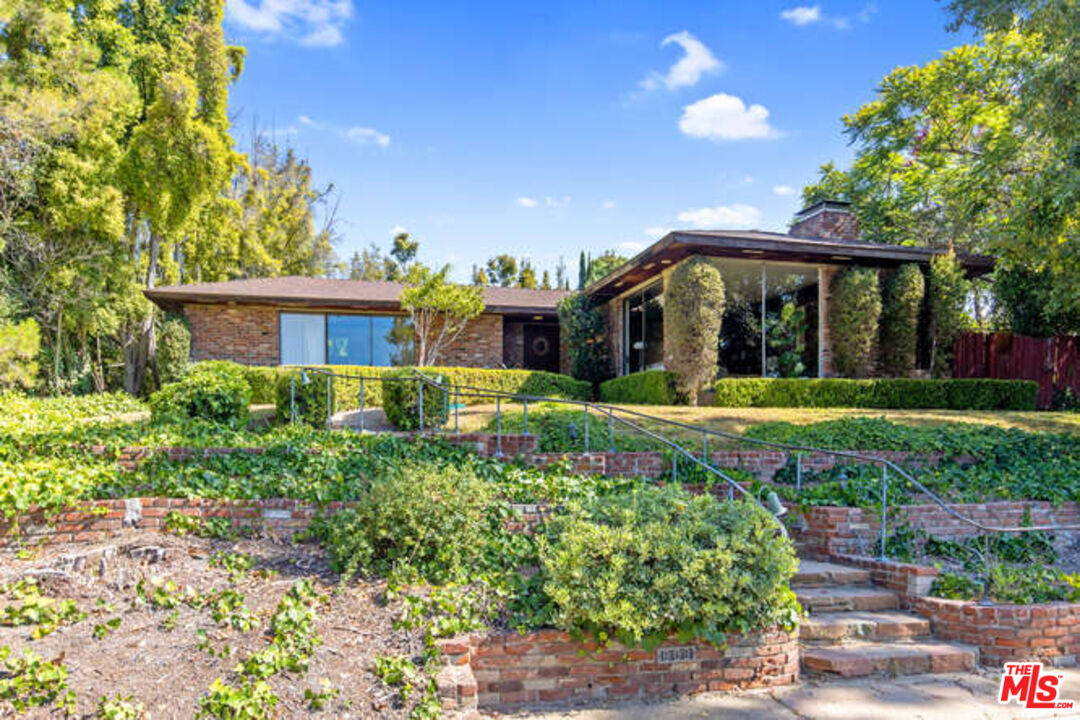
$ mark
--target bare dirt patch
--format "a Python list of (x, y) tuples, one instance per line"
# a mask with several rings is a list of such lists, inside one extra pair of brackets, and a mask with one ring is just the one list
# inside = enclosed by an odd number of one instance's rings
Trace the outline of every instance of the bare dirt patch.
[[(396, 702), (396, 691), (385, 686), (370, 673), (376, 655), (418, 655), (422, 647), (416, 637), (391, 629), (400, 606), (383, 602), (383, 582), (357, 581), (341, 587), (318, 546), (261, 540), (217, 541), (134, 531), (107, 544), (50, 546), (31, 559), (20, 559), (9, 553), (0, 555), (0, 585), (33, 578), (44, 597), (72, 600), (88, 617), (73, 624), (63, 624), (42, 639), (31, 638), (35, 625), (0, 626), (0, 646), (11, 646), (13, 658), (28, 648), (47, 660), (61, 659), (69, 672), (68, 685), (77, 694), (79, 717), (93, 717), (101, 696), (133, 695), (153, 718), (194, 718), (201, 697), (216, 677), (238, 686), (237, 663), (270, 643), (268, 620), (284, 594), (297, 580), (310, 579), (326, 601), (317, 608), (316, 631), (321, 640), (305, 674), (281, 673), (268, 680), (278, 698), (277, 717), (331, 717), (335, 718), (404, 717), (408, 712)], [(215, 621), (207, 608), (194, 608), (179, 602), (174, 612), (140, 600), (139, 582), (145, 590), (168, 582), (204, 594), (231, 588), (243, 594), (245, 606), (255, 615), (255, 628), (245, 632)], [(210, 561), (214, 553), (244, 553), (254, 560), (254, 568), (240, 577)], [(322, 691), (322, 677), (340, 693), (319, 711), (311, 710), (303, 691)], [(95, 627), (120, 617), (117, 629), (95, 639)], [(20, 606), (20, 600), (0, 594), (0, 617), (7, 606)], [(37, 708), (24, 715), (29, 718), (56, 717), (47, 709)], [(13, 709), (0, 701), (0, 716), (9, 717)]]

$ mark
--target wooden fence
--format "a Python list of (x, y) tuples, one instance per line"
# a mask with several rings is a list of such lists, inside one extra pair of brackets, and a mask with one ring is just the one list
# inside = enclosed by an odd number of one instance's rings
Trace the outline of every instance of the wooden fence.
[(954, 377), (965, 378), (1026, 379), (1036, 381), (1039, 385), (1037, 408), (1047, 409), (1052, 406), (1056, 390), (1070, 389), (1080, 398), (1080, 349), (1076, 336), (1045, 338), (1039, 338), (1002, 333), (965, 333), (958, 338), (954, 347)]

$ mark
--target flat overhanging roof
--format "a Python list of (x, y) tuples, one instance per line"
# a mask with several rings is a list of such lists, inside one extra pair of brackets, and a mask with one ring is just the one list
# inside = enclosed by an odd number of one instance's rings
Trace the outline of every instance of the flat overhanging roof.
[[(853, 265), (892, 267), (907, 263), (929, 264), (931, 258), (945, 251), (928, 248), (890, 245), (861, 241), (802, 238), (784, 234), (758, 231), (679, 231), (671, 232), (624, 264), (585, 289), (586, 294), (600, 298), (613, 297), (649, 279), (689, 256), (696, 255), (768, 261), (842, 266)], [(994, 267), (994, 259), (986, 256), (959, 254), (960, 262), (971, 277), (989, 273)]]

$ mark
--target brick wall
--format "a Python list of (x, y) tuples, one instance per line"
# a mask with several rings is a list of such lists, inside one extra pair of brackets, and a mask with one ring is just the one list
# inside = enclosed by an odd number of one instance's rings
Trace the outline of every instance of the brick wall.
[[(554, 630), (542, 630), (521, 634), (513, 632), (466, 636), (440, 641), (444, 670), (438, 677), (445, 710), (484, 709), (510, 711), (554, 703), (569, 704), (630, 699), (649, 699), (663, 696), (791, 685), (797, 681), (799, 673), (798, 632), (778, 631), (728, 635), (726, 647), (720, 649), (703, 642), (679, 643), (673, 637), (653, 651), (626, 648), (616, 643), (601, 649), (592, 641), (575, 641), (569, 634)], [(676, 648), (677, 658), (662, 657)]]
[(499, 368), (503, 364), (503, 319), (501, 315), (486, 313), (469, 322), (464, 330), (449, 347), (444, 350), (438, 360), (438, 365), (456, 367)]
[(930, 620), (933, 633), (939, 638), (958, 641), (978, 646), (983, 665), (1000, 667), (1003, 663), (1025, 660), (1038, 660), (1057, 666), (1075, 665), (1080, 651), (1080, 603), (1051, 603), (1027, 605), (1002, 605), (982, 606), (974, 602), (928, 597), (920, 597), (913, 600), (911, 609)]
[(524, 368), (524, 323), (505, 321), (503, 325), (503, 364), (509, 368)]
[[(806, 508), (802, 515), (802, 525), (793, 533), (808, 553), (818, 556), (848, 554), (876, 554), (880, 535), (880, 518), (877, 511), (858, 508), (820, 506)], [(1056, 508), (1049, 502), (1031, 501), (1000, 501), (974, 504), (958, 504), (950, 506), (963, 516), (991, 526), (1020, 527), (1026, 524), (1080, 524), (1080, 511), (1076, 502), (1067, 502)], [(936, 504), (891, 506), (888, 522), (891, 529), (903, 524), (940, 539), (954, 539), (983, 534), (980, 530), (957, 519)]]
[(279, 365), (279, 331), (278, 310), (270, 307), (250, 305), (189, 304), (183, 308), (191, 330), (191, 358), (195, 361), (222, 359), (249, 365)]

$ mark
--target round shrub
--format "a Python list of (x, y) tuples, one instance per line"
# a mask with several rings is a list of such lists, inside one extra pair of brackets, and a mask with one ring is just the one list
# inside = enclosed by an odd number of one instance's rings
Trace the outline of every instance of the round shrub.
[(299, 370), (289, 370), (278, 375), (276, 389), (276, 419), (282, 423), (291, 422), (294, 418), (298, 422), (317, 427), (325, 427), (327, 420), (327, 401), (334, 407), (337, 384), (331, 381), (329, 388), (329, 399), (327, 392), (327, 377), (321, 374)]
[(910, 377), (916, 369), (916, 355), (918, 335), (918, 323), (925, 292), (925, 282), (922, 272), (916, 264), (904, 264), (886, 282), (883, 297), (881, 323), (881, 363), (883, 374), (892, 377)]
[(427, 383), (421, 383), (412, 369), (403, 369), (386, 376), (401, 379), (385, 382), (383, 390), (383, 407), (387, 420), (399, 430), (408, 431), (421, 429), (420, 404), (423, 393), (423, 429), (441, 428), (446, 424), (448, 417), (448, 396), (446, 392)]
[(853, 266), (844, 269), (831, 281), (829, 311), (830, 334), (833, 370), (844, 377), (862, 378), (870, 375), (876, 354), (881, 305), (878, 273), (875, 269)]
[(196, 366), (179, 381), (165, 385), (162, 389), (152, 395), (149, 402), (153, 420), (157, 422), (183, 422), (193, 419), (202, 419), (210, 422), (242, 427), (248, 423), (251, 390), (242, 373), (235, 367), (222, 366), (202, 367)]
[(494, 502), (494, 485), (478, 478), (472, 470), (442, 464), (420, 463), (394, 466), (373, 481), (368, 491), (362, 494), (355, 506), (316, 523), (312, 531), (323, 541), (334, 570), (347, 577), (358, 574), (385, 576), (394, 573), (407, 579), (412, 576), (436, 583), (468, 578), (485, 552), (485, 537), (499, 521), (489, 511)]
[(719, 339), (725, 302), (725, 289), (719, 270), (706, 258), (694, 257), (679, 265), (672, 273), (664, 292), (664, 325), (665, 367), (674, 373), (677, 387), (689, 400), (690, 404), (696, 404), (698, 390), (716, 377), (719, 353)]
[(599, 640), (614, 638), (627, 645), (654, 645), (674, 632), (721, 643), (726, 632), (794, 626), (799, 608), (788, 583), (797, 566), (791, 543), (779, 534), (774, 520), (764, 509), (750, 502), (720, 502), (710, 495), (694, 495), (670, 485), (603, 497), (552, 518), (538, 544), (545, 591), (554, 605), (553, 620), (562, 630), (592, 632)]

